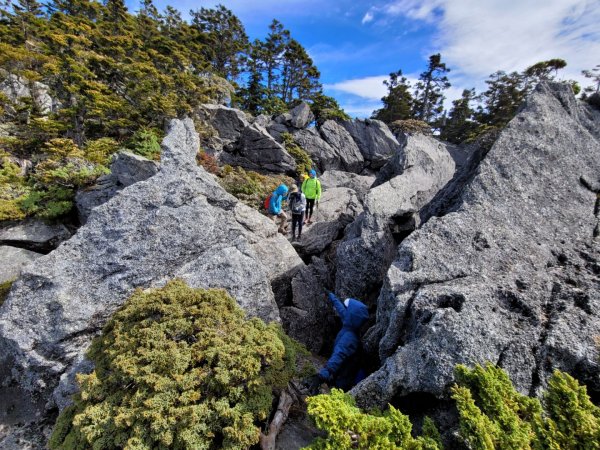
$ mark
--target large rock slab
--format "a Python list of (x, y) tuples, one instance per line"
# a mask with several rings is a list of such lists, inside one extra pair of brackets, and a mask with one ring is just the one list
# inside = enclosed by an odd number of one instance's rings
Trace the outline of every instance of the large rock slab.
[[(275, 225), (259, 213), (241, 205), (220, 187), (214, 178), (195, 162), (199, 139), (190, 119), (173, 121), (164, 142), (160, 171), (151, 178), (126, 187), (107, 202), (93, 210), (86, 225), (55, 251), (38, 259), (24, 270), (0, 311), (0, 375), (2, 382), (0, 397), (12, 400), (7, 410), (13, 411), (4, 423), (18, 416), (19, 422), (36, 424), (45, 413), (40, 404), (65, 406), (66, 396), (73, 391), (72, 378), (90, 341), (112, 314), (135, 289), (161, 285), (171, 278), (180, 277), (195, 287), (217, 287), (227, 289), (248, 314), (270, 321), (280, 318), (270, 282), (304, 265), (288, 242), (277, 235)], [(267, 246), (289, 248), (265, 257)], [(261, 234), (252, 232), (257, 227), (267, 230)]]
[(314, 223), (310, 226), (304, 225), (303, 229), (302, 238), (295, 244), (298, 251), (302, 256), (316, 255), (322, 252), (335, 240), (340, 238), (343, 231), (347, 225), (354, 221), (356, 217), (362, 213), (363, 207), (356, 194), (353, 190), (346, 188), (334, 188), (323, 191), (318, 207), (316, 205), (312, 219)]
[(262, 172), (287, 173), (294, 173), (296, 166), (295, 159), (286, 151), (283, 145), (278, 142), (269, 134), (265, 128), (255, 123), (244, 129), (240, 137), (233, 150), (221, 153), (220, 158), (222, 163), (241, 166), (247, 169)]
[(62, 224), (49, 224), (39, 220), (30, 220), (0, 229), (0, 245), (4, 245), (23, 248), (40, 253), (45, 253), (49, 252), (55, 248), (62, 242), (66, 240), (71, 236), (71, 232)]
[(345, 187), (354, 190), (358, 196), (362, 201), (377, 178), (374, 176), (369, 176), (359, 175), (354, 173), (336, 170), (328, 170), (321, 175), (319, 179), (324, 190), (336, 187)]
[(340, 123), (349, 133), (352, 137), (363, 155), (366, 167), (376, 170), (382, 167), (387, 161), (392, 156), (402, 147), (396, 138), (385, 124), (379, 120), (367, 119), (356, 119), (343, 121)]
[(410, 136), (403, 151), (394, 156), (395, 162), (388, 163), (396, 166), (399, 174), (382, 184), (371, 189), (364, 199), (365, 211), (337, 249), (337, 268), (336, 291), (343, 296), (349, 296), (368, 300), (378, 288), (388, 268), (394, 257), (397, 243), (420, 224), (419, 211), (426, 206), (454, 175), (456, 166), (452, 157), (446, 149), (446, 145), (430, 137), (420, 135)]
[(0, 283), (15, 280), (20, 274), (24, 267), (34, 261), (42, 255), (39, 253), (20, 248), (2, 245), (0, 247)]
[(122, 189), (135, 183), (147, 179), (157, 173), (159, 167), (159, 163), (135, 154), (129, 151), (120, 151), (115, 157), (111, 165), (111, 174), (100, 177), (93, 186), (84, 189), (77, 192), (75, 200), (79, 219), (81, 224), (85, 224), (92, 210), (96, 207), (106, 202)]
[(301, 103), (288, 112), (280, 115), (275, 118), (275, 122), (276, 122), (290, 128), (300, 129), (305, 128), (312, 122), (314, 121), (314, 116), (310, 109), (310, 107), (306, 102), (301, 102)]
[(526, 394), (538, 394), (555, 368), (567, 371), (586, 384), (593, 398), (600, 394), (599, 350), (595, 339), (600, 333), (600, 246), (593, 233), (598, 220), (597, 195), (582, 180), (597, 179), (600, 172), (600, 113), (578, 102), (567, 84), (541, 83), (527, 100), (520, 112), (507, 126), (480, 165), (477, 173), (461, 195), (459, 208), (443, 217), (434, 217), (402, 243), (388, 272), (378, 301), (377, 322), (366, 338), (367, 348), (378, 351), (383, 366), (353, 390), (362, 405), (385, 405), (390, 399), (419, 393), (447, 399), (455, 365), (492, 362), (507, 370), (518, 390)]
[(244, 112), (237, 109), (231, 108), (222, 105), (204, 104), (197, 109), (196, 113), (200, 120), (214, 129), (224, 145), (230, 144), (238, 140), (242, 132), (250, 124)]
[(339, 169), (349, 172), (360, 173), (364, 165), (364, 158), (359, 148), (345, 128), (337, 122), (333, 120), (326, 120), (319, 129), (319, 132), (324, 141), (328, 143), (335, 152), (333, 160), (327, 162), (323, 165), (322, 170)]

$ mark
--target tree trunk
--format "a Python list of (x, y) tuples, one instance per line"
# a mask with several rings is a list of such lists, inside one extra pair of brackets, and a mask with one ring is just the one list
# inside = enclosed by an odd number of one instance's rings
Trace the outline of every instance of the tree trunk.
[(260, 440), (260, 445), (262, 450), (274, 450), (277, 436), (279, 433), (288, 416), (290, 408), (294, 402), (294, 395), (290, 392), (289, 387), (284, 390), (281, 393), (277, 409), (269, 426), (267, 435), (261, 433)]

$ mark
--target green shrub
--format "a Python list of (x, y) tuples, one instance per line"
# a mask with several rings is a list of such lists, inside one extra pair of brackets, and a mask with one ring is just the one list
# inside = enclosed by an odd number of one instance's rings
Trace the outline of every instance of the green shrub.
[(11, 287), (15, 280), (13, 279), (14, 280), (10, 280), (0, 283), (0, 307), (3, 304), (9, 292)]
[(332, 389), (331, 393), (307, 398), (308, 412), (315, 422), (318, 428), (327, 432), (327, 437), (318, 439), (307, 448), (314, 450), (324, 449), (339, 450), (351, 449), (396, 450), (436, 450), (441, 448), (439, 434), (431, 421), (427, 420), (424, 428), (425, 436), (414, 438), (411, 434), (412, 426), (408, 417), (390, 405), (384, 413), (376, 411), (369, 414), (361, 411), (355, 404), (353, 397), (338, 389)]
[(264, 175), (251, 171), (247, 171), (240, 167), (232, 167), (227, 165), (221, 169), (219, 181), (226, 191), (233, 195), (241, 201), (251, 207), (260, 210), (262, 209), (264, 200), (281, 184), (285, 184), (289, 186), (293, 181), (292, 179), (283, 175)]
[(259, 319), (246, 319), (243, 312), (225, 291), (193, 289), (176, 279), (162, 288), (135, 292), (106, 325), (101, 336), (93, 341), (87, 356), (95, 363), (95, 371), (88, 375), (78, 375), (81, 392), (75, 397), (73, 406), (63, 411), (56, 424), (50, 443), (51, 449), (215, 449), (219, 448), (244, 449), (258, 442), (260, 431), (258, 425), (268, 417), (274, 400), (272, 389), (285, 387), (295, 372), (295, 359), (299, 345), (292, 342), (275, 323), (267, 325)]
[(313, 167), (313, 163), (310, 157), (306, 151), (302, 149), (299, 145), (294, 142), (293, 137), (290, 133), (282, 133), (283, 142), (287, 152), (293, 157), (295, 161), (297, 166), (296, 170), (298, 174), (307, 173)]
[(456, 373), (457, 384), (452, 389), (452, 397), (456, 400), (460, 418), (460, 434), (470, 448), (474, 450), (517, 449), (555, 450), (566, 449), (600, 449), (600, 410), (590, 402), (585, 388), (567, 374), (556, 371), (551, 378), (543, 401), (517, 393), (505, 371), (490, 364), (483, 367), (478, 365), (471, 369), (461, 365), (457, 366)]
[(157, 131), (152, 129), (142, 128), (134, 133), (130, 140), (127, 143), (127, 147), (135, 153), (146, 158), (153, 160), (160, 160), (161, 149), (160, 144), (161, 136)]
[(432, 130), (430, 125), (423, 121), (414, 119), (408, 119), (404, 120), (397, 120), (391, 123), (389, 127), (394, 133), (399, 131), (408, 134), (417, 134), (432, 135)]
[(117, 152), (119, 145), (114, 139), (105, 137), (88, 142), (85, 148), (85, 157), (87, 160), (97, 164), (108, 165), (109, 162), (112, 155)]

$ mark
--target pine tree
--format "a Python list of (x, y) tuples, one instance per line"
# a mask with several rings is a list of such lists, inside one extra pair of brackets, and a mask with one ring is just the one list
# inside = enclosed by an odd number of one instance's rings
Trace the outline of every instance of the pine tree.
[(474, 132), (478, 125), (474, 118), (474, 111), (470, 105), (475, 97), (475, 93), (474, 89), (468, 90), (464, 89), (461, 98), (453, 101), (453, 106), (449, 113), (448, 117), (441, 129), (440, 137), (446, 141), (458, 144), (462, 142), (466, 139)]
[(441, 60), (441, 56), (439, 53), (430, 56), (427, 70), (420, 74), (419, 80), (415, 87), (413, 109), (413, 113), (416, 119), (426, 122), (433, 125), (436, 120), (443, 110), (443, 91), (451, 86), (446, 75), (444, 75), (450, 71)]
[(191, 11), (192, 23), (202, 33), (205, 40), (205, 56), (211, 63), (216, 73), (230, 80), (235, 80), (243, 68), (246, 53), (249, 46), (248, 38), (241, 22), (233, 13), (221, 4), (215, 9), (202, 8), (198, 11)]
[(527, 87), (523, 75), (516, 72), (508, 74), (503, 71), (498, 71), (491, 75), (487, 81), (488, 89), (481, 94), (481, 99), (485, 108), (481, 108), (477, 113), (479, 121), (488, 125), (501, 127), (507, 124), (514, 116), (517, 110), (527, 93)]
[(405, 77), (401, 75), (403, 71), (399, 70), (389, 74), (390, 79), (383, 82), (388, 87), (388, 94), (381, 99), (383, 103), (383, 108), (375, 111), (372, 116), (375, 119), (381, 120), (388, 124), (398, 120), (405, 120), (413, 118), (412, 112), (413, 100), (410, 90), (410, 85)]

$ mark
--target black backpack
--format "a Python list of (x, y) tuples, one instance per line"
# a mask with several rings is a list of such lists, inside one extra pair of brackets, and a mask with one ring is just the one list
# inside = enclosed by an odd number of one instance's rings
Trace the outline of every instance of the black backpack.
[(299, 193), (301, 192), (291, 193), (290, 198), (291, 208), (292, 214), (301, 214), (303, 211), (302, 207), (301, 196), (303, 194)]

